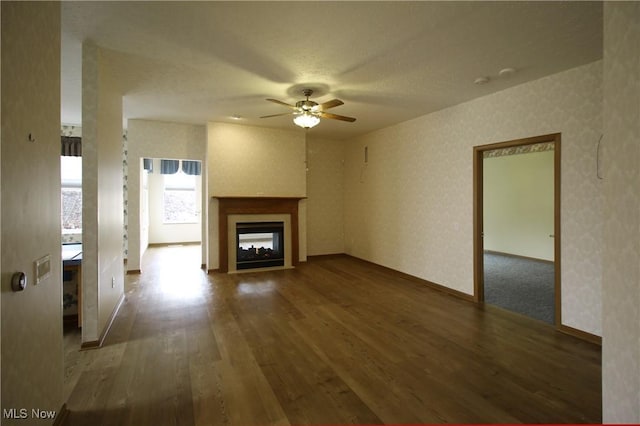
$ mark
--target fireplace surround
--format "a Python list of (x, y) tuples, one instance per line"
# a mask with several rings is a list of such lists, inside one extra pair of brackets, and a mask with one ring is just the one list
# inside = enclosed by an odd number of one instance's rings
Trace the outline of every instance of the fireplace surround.
[[(220, 272), (234, 271), (235, 260), (230, 261), (230, 256), (235, 258), (235, 252), (230, 253), (230, 246), (234, 252), (236, 246), (235, 235), (235, 223), (240, 222), (279, 221), (283, 220), (285, 224), (285, 235), (289, 227), (289, 236), (285, 240), (285, 249), (288, 245), (290, 256), (290, 264), (285, 266), (296, 266), (299, 261), (299, 229), (298, 202), (306, 197), (214, 197), (218, 202), (218, 221), (219, 267)], [(230, 237), (233, 233), (233, 242), (230, 244)], [(229, 232), (232, 225), (232, 233)]]

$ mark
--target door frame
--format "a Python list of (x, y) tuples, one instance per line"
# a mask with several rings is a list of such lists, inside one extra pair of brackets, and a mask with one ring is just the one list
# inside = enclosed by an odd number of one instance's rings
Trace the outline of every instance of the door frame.
[(560, 194), (561, 188), (561, 132), (538, 136), (473, 147), (473, 196), (474, 202), (473, 207), (474, 215), (473, 227), (474, 300), (478, 303), (484, 303), (484, 279), (483, 206), (483, 159), (485, 151), (530, 145), (549, 142), (554, 142), (554, 252), (555, 306), (554, 325), (559, 329), (562, 323), (561, 306), (561, 229), (560, 204), (561, 198)]

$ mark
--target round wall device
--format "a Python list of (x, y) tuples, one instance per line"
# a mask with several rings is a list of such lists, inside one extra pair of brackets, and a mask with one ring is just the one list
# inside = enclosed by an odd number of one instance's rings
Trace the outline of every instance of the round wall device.
[(27, 278), (25, 273), (23, 272), (17, 272), (13, 274), (11, 282), (13, 292), (23, 291), (26, 288), (27, 284)]

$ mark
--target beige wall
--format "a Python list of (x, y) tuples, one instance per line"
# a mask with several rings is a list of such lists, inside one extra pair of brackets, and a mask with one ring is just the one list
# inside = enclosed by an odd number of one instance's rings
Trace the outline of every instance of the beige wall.
[(219, 123), (208, 123), (208, 143), (210, 167), (209, 174), (209, 191), (212, 196), (263, 196), (302, 197), (306, 196), (305, 155), (305, 133), (301, 130), (283, 130)]
[(82, 104), (83, 158), (83, 301), (82, 342), (96, 342), (108, 326), (108, 321), (124, 294), (123, 235), (123, 181), (122, 158), (122, 96), (109, 72), (100, 48), (90, 43), (84, 43), (83, 48)]
[(605, 211), (603, 302), (603, 423), (640, 424), (640, 73), (640, 3), (604, 2), (604, 133), (603, 174), (606, 198)]
[(320, 255), (344, 252), (344, 151), (345, 141), (340, 141), (307, 137), (307, 235), (308, 255)]
[[(207, 265), (208, 270), (219, 268), (218, 227), (217, 201), (211, 197), (222, 196), (265, 197), (306, 197), (306, 168), (305, 164), (306, 150), (305, 132), (301, 130), (284, 130), (211, 122), (207, 126), (208, 150), (208, 190), (209, 208), (208, 225), (209, 249)], [(307, 248), (306, 201), (302, 200), (299, 205), (300, 261), (306, 260)]]
[[(60, 193), (60, 5), (54, 3), (1, 2), (2, 67), (1, 201), (2, 282), (1, 287), (2, 409), (20, 408), (58, 411), (63, 403), (63, 367)], [(51, 260), (51, 276), (36, 286), (32, 262), (48, 254)], [(28, 286), (24, 292), (12, 292), (10, 286), (11, 274), (22, 270), (28, 275)], [(2, 424), (33, 424), (33, 421), (3, 419)], [(31, 132), (36, 142), (26, 140)]]
[[(602, 61), (593, 63), (512, 88), (375, 132), (351, 141), (346, 145), (345, 188), (345, 248), (347, 253), (469, 294), (473, 294), (473, 173), (472, 169), (473, 147), (481, 145), (558, 132), (562, 132), (562, 201), (561, 205), (562, 247), (562, 302), (563, 324), (597, 335), (601, 335), (601, 286), (602, 190), (595, 172), (595, 147), (601, 133), (601, 102)], [(369, 162), (364, 164), (363, 151), (366, 145), (369, 149)]]
[[(145, 120), (128, 120), (128, 203), (129, 211), (128, 230), (129, 250), (127, 266), (127, 270), (140, 270), (140, 261), (147, 244), (140, 245), (148, 240), (142, 233), (141, 220), (141, 158), (157, 158), (198, 160), (202, 162), (202, 176), (203, 194), (206, 195), (207, 169), (207, 138), (205, 126)], [(208, 199), (204, 196), (202, 202), (202, 228), (203, 246), (202, 263), (206, 263), (207, 209)]]
[(514, 155), (507, 155), (487, 158), (483, 160), (484, 249), (487, 250), (552, 261), (554, 260), (554, 240), (549, 236), (554, 234), (554, 151), (546, 151)]

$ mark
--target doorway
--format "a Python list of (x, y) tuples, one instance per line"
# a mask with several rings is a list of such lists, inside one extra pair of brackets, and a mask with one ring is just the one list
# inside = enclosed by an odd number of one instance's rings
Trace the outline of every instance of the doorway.
[(202, 213), (205, 194), (202, 169), (202, 164), (201, 160), (177, 159), (143, 158), (141, 162), (141, 178), (140, 182), (141, 200), (140, 210), (141, 238), (141, 250), (143, 254), (148, 246), (196, 245), (200, 248), (200, 263), (204, 264), (203, 224)]
[[(547, 321), (560, 328), (561, 323), (561, 312), (560, 225), (560, 181), (561, 135), (557, 133), (474, 147), (474, 250), (474, 298), (477, 302), (488, 303), (487, 294), (488, 287), (485, 273), (494, 269), (505, 261), (505, 270), (518, 268), (523, 265), (537, 271), (544, 267), (540, 262), (552, 263), (552, 269), (546, 272), (551, 277), (548, 291), (553, 293), (547, 299), (552, 305), (553, 310)], [(515, 255), (491, 252), (486, 250), (495, 246), (494, 242), (484, 231), (492, 228), (487, 223), (486, 196), (490, 189), (485, 187), (485, 173), (489, 174), (484, 159), (490, 155), (518, 154), (552, 150), (553, 174), (551, 194), (553, 206), (552, 233), (548, 232), (541, 237), (552, 239), (547, 255), (536, 253), (530, 256), (516, 250), (505, 249)], [(521, 301), (523, 306), (531, 301), (523, 299), (532, 295), (523, 291)], [(502, 273), (500, 279), (509, 281), (516, 279)], [(511, 289), (518, 297), (518, 289)], [(527, 285), (536, 287), (536, 284), (527, 283)], [(533, 251), (542, 249), (531, 247)], [(531, 272), (531, 277), (538, 272)], [(532, 261), (529, 257), (538, 259)]]

